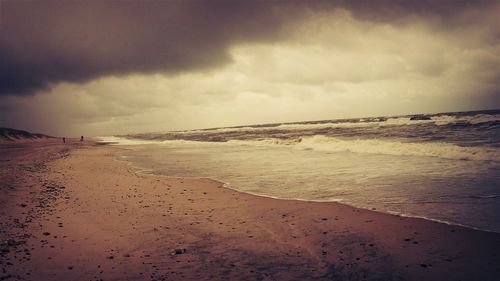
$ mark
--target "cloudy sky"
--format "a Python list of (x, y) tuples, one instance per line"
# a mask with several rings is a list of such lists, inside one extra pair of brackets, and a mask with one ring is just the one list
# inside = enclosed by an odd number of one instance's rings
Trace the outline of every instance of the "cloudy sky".
[(56, 135), (104, 135), (281, 122), (500, 108), (500, 46), (499, 1), (424, 0), (418, 1), (393, 0), (310, 1), (227, 1), (223, 0), (197, 1), (28, 1), (0, 0), (0, 125)]

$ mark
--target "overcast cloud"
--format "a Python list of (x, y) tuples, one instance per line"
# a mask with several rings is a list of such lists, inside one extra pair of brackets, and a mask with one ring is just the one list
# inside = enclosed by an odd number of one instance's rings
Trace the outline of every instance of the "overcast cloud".
[(0, 126), (8, 126), (60, 135), (102, 135), (249, 124), (411, 113), (500, 108), (499, 73), (499, 6), (497, 1), (385, 1), (126, 1), (1, 1), (0, 70)]

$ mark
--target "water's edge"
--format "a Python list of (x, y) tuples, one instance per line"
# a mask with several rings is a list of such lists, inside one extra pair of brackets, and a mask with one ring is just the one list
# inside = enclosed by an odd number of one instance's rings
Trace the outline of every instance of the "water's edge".
[(134, 173), (148, 176), (169, 178), (172, 179), (207, 179), (216, 183), (223, 187), (239, 193), (278, 200), (284, 200), (317, 203), (330, 203), (339, 204), (353, 208), (377, 213), (387, 215), (416, 219), (420, 219), (437, 223), (466, 228), (478, 231), (500, 234), (500, 232), (457, 223), (448, 221), (430, 218), (428, 217), (389, 211), (388, 213), (377, 209), (373, 209), (365, 208), (344, 202), (341, 200), (315, 200), (296, 198), (284, 198), (239, 190), (233, 187), (229, 184), (221, 180), (210, 177), (183, 177), (173, 176), (157, 173), (151, 169), (146, 169), (139, 166), (124, 155), (128, 151), (132, 151), (132, 148), (120, 147), (110, 144), (111, 148), (112, 147), (118, 150), (113, 153), (116, 161), (122, 162), (133, 168), (135, 171)]

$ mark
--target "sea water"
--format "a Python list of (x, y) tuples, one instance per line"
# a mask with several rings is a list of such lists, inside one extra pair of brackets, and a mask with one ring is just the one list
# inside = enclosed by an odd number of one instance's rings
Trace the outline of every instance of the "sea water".
[(208, 177), (225, 183), (229, 187), (243, 192), (278, 198), (317, 201), (337, 201), (354, 206), (391, 213), (419, 217), (486, 230), (500, 232), (500, 110), (426, 115), (366, 118), (262, 125), (149, 134), (142, 134), (102, 138), (131, 148), (120, 155), (147, 172), (176, 177)]

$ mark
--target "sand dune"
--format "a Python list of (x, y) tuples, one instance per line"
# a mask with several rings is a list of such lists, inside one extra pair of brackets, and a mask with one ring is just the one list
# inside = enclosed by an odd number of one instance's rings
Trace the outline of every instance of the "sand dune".
[(5, 141), (25, 140), (29, 140), (42, 139), (50, 138), (52, 137), (43, 134), (35, 133), (31, 133), (26, 131), (9, 128), (0, 127), (0, 142)]

